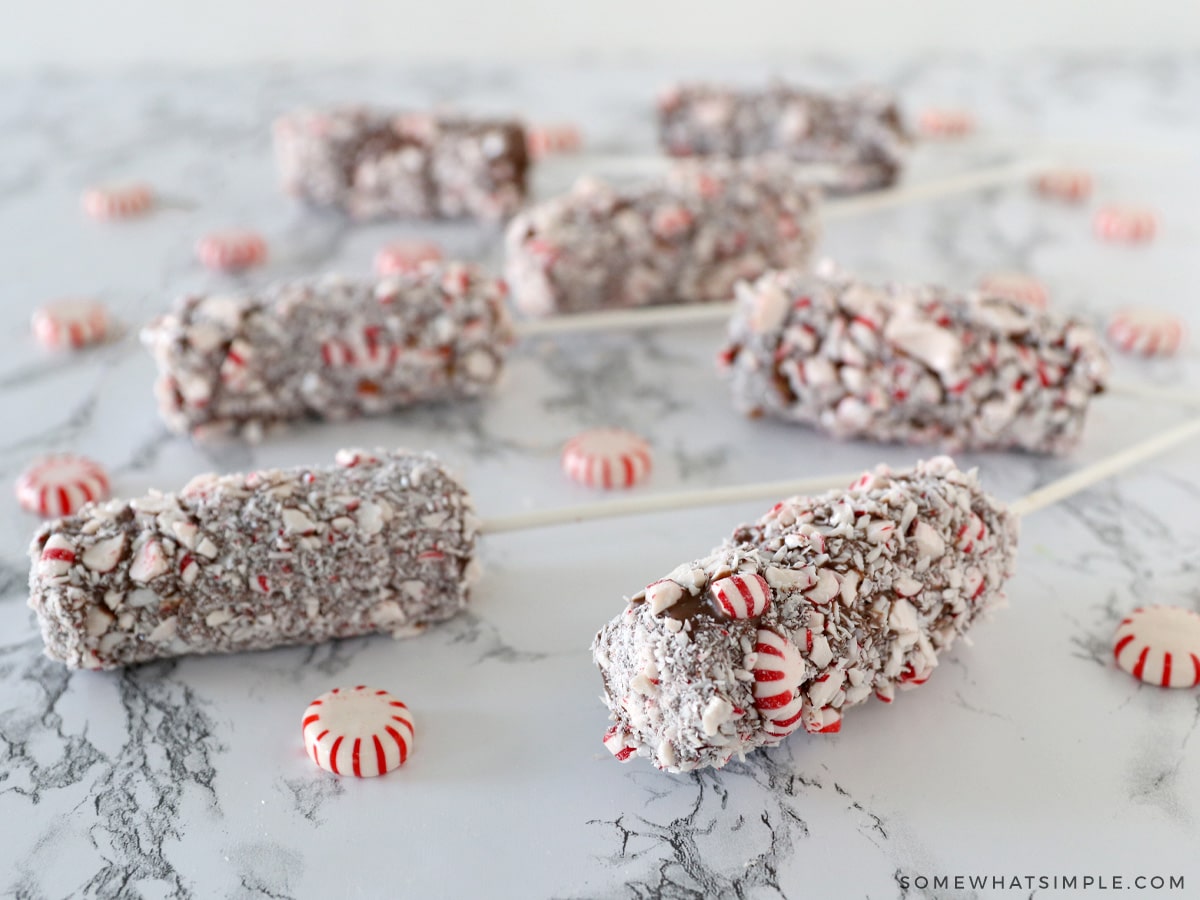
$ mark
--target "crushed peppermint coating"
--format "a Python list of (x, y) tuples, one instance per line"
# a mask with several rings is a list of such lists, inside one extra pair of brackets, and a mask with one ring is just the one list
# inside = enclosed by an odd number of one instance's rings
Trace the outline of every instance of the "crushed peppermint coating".
[(1017, 449), (1040, 453), (1063, 453), (1077, 445), (1092, 396), (1104, 390), (1109, 364), (1097, 334), (1085, 323), (1006, 299), (975, 294), (958, 295), (937, 286), (872, 285), (841, 275), (783, 271), (768, 273), (752, 284), (739, 284), (729, 340), (719, 359), (730, 375), (735, 407), (751, 416), (763, 415), (814, 426), (837, 437), (936, 445), (949, 449)]
[[(738, 527), (730, 540), (703, 559), (680, 566), (665, 578), (679, 589), (679, 599), (667, 606), (652, 604), (649, 588), (630, 599), (625, 609), (600, 631), (591, 647), (604, 682), (604, 699), (615, 722), (604, 741), (622, 761), (638, 755), (673, 773), (726, 764), (732, 757), (777, 742), (798, 729), (820, 734), (840, 731), (845, 710), (874, 696), (889, 703), (897, 690), (922, 685), (956, 639), (1003, 602), (1002, 584), (1012, 575), (1018, 532), (1016, 519), (980, 488), (974, 473), (962, 473), (948, 457), (938, 457), (896, 474), (883, 467), (863, 476), (851, 488), (812, 498), (796, 497), (777, 504), (755, 524)], [(719, 612), (711, 589), (732, 577), (764, 580), (771, 599), (756, 616), (731, 618)]]
[(1176, 688), (1191, 688), (1200, 685), (1200, 614), (1191, 609), (1167, 606), (1151, 606), (1136, 609), (1119, 624), (1114, 637), (1114, 658), (1120, 668), (1137, 679), (1151, 685)]
[(429, 264), (379, 280), (329, 278), (280, 283), (243, 296), (212, 295), (184, 297), (172, 312), (145, 327), (141, 336), (160, 370), (155, 390), (162, 418), (173, 431), (201, 437), (237, 432), (252, 439), (269, 425), (305, 417), (337, 419), (388, 412), (399, 407), (480, 395), (498, 382), (513, 333), (504, 303), (505, 285), (459, 263)]
[(307, 708), (302, 719), (302, 729), (306, 751), (317, 766), (335, 775), (361, 777), (376, 777), (393, 770), (405, 763), (412, 748), (414, 733), (412, 716), (405, 704), (386, 691), (359, 685), (352, 688), (335, 688), (314, 700)]
[(55, 518), (75, 513), (87, 503), (108, 499), (110, 491), (109, 477), (101, 465), (83, 456), (65, 454), (52, 454), (37, 460), (18, 477), (15, 487), (16, 496), (22, 508), (45, 518)]
[(710, 156), (743, 157), (779, 154), (797, 162), (821, 169), (816, 181), (833, 192), (844, 193), (885, 187), (894, 184), (902, 170), (909, 141), (893, 94), (878, 88), (864, 88), (836, 95), (811, 91), (776, 83), (765, 89), (749, 90), (702, 84), (688, 84), (671, 87), (660, 95), (658, 106), (660, 140), (666, 152), (674, 156)]
[(179, 655), (239, 652), (382, 632), (401, 637), (456, 615), (465, 605), (476, 570), (474, 551), (478, 525), (468, 493), (429, 455), (380, 450), (339, 452), (336, 466), (197, 476), (177, 494), (155, 492), (135, 500), (91, 504), (76, 514), (44, 525), (31, 541), (30, 606), (37, 613), (47, 655), (73, 668), (108, 669)]
[(784, 164), (764, 160), (676, 162), (666, 180), (621, 189), (592, 178), (581, 178), (569, 193), (525, 210), (510, 223), (506, 238), (506, 272), (517, 306), (527, 315), (535, 316), (657, 304), (723, 301), (730, 298), (735, 283), (773, 268), (806, 265), (819, 235), (816, 192)]
[(110, 319), (107, 307), (96, 299), (79, 298), (58, 300), (44, 304), (36, 309), (31, 320), (31, 327), (37, 341), (45, 347), (54, 350), (69, 349), (74, 350), (106, 340), (110, 330)]
[(398, 114), (360, 108), (343, 108), (324, 111), (301, 111), (278, 119), (273, 128), (275, 153), (286, 191), (316, 206), (337, 208), (355, 219), (401, 218), (434, 219), (473, 218), (492, 221), (511, 217), (524, 202), (529, 159), (524, 129), (516, 120), (475, 118), (420, 113)]

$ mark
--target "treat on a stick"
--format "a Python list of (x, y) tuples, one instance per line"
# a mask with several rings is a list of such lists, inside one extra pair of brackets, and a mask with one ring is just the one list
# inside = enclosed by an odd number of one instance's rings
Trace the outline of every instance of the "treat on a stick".
[(1016, 520), (982, 491), (974, 475), (961, 472), (943, 456), (894, 475), (883, 466), (846, 489), (814, 498), (798, 497), (779, 503), (756, 523), (738, 528), (730, 540), (706, 557), (680, 566), (633, 597), (624, 612), (598, 633), (593, 649), (621, 743), (672, 772), (725, 764), (733, 755), (779, 741), (797, 729), (826, 733), (838, 730), (843, 710), (875, 695), (889, 703), (896, 690), (924, 683), (939, 657), (965, 629), (1003, 601), (1002, 584), (1012, 574), (1017, 538)]
[(821, 167), (818, 182), (833, 192), (851, 192), (885, 187), (895, 182), (902, 171), (909, 142), (894, 94), (879, 88), (864, 88), (836, 94), (824, 93), (776, 83), (762, 90), (703, 84), (686, 84), (670, 87), (660, 95), (658, 106), (660, 140), (665, 151), (674, 156), (710, 156), (742, 157), (780, 154), (798, 163)]
[(731, 538), (704, 558), (679, 566), (629, 599), (624, 609), (598, 633), (591, 649), (603, 679), (605, 701), (614, 722), (602, 742), (622, 762), (640, 755), (672, 773), (726, 764), (733, 756), (776, 743), (800, 729), (817, 734), (839, 732), (845, 710), (873, 697), (890, 704), (898, 691), (927, 682), (944, 652), (975, 623), (1004, 603), (1003, 585), (1013, 572), (1020, 519), (1200, 434), (1200, 419), (1193, 419), (1079, 470), (1006, 506), (983, 492), (974, 472), (964, 473), (948, 457), (937, 457), (902, 473), (879, 467), (846, 488), (815, 497), (799, 496), (778, 503), (756, 522), (736, 529)]
[(506, 274), (519, 310), (531, 316), (668, 303), (710, 302), (728, 299), (737, 281), (755, 277), (770, 268), (806, 265), (818, 238), (815, 190), (783, 164), (758, 160), (736, 161), (719, 160), (678, 162), (665, 180), (622, 189), (591, 178), (580, 179), (571, 192), (528, 209), (511, 222), (506, 237)]
[(951, 449), (1016, 449), (1041, 453), (1063, 453), (1077, 444), (1092, 397), (1103, 390), (1108, 376), (1108, 361), (1097, 333), (1082, 322), (1005, 298), (975, 294), (959, 295), (935, 286), (874, 285), (834, 272), (792, 271), (769, 272), (753, 283), (739, 285), (727, 346), (720, 357), (730, 376), (735, 406), (749, 416), (763, 415), (814, 426), (837, 437), (938, 445)]
[(305, 417), (340, 419), (361, 414), (376, 414), (412, 404), (480, 395), (498, 381), (512, 333), (504, 302), (505, 284), (457, 263), (429, 264), (374, 281), (331, 278), (275, 284), (253, 294), (184, 297), (173, 311), (145, 327), (141, 337), (154, 356), (160, 374), (155, 386), (161, 415), (172, 431), (200, 436), (237, 432), (253, 439), (267, 425)]
[(286, 191), (318, 207), (335, 207), (355, 219), (402, 218), (431, 219), (472, 218), (491, 221), (507, 218), (516, 212), (524, 201), (529, 160), (524, 129), (518, 121), (425, 113), (400, 114), (354, 107), (292, 113), (275, 121), (273, 132), (276, 157)]
[(784, 500), (705, 557), (679, 566), (626, 601), (625, 608), (597, 634), (592, 647), (614, 724), (604, 735), (604, 745), (622, 762), (639, 755), (672, 772), (723, 765), (737, 754), (779, 742), (794, 731), (839, 732), (845, 710), (872, 697), (889, 704), (899, 691), (926, 683), (942, 654), (973, 624), (1004, 603), (1003, 585), (1013, 573), (1019, 520), (1200, 434), (1200, 419), (1193, 419), (1075, 471), (1006, 506), (984, 493), (974, 473), (962, 473), (948, 457), (938, 457), (899, 474), (882, 467), (859, 478), (846, 490)]
[(227, 653), (382, 632), (400, 637), (454, 616), (464, 607), (475, 572), (474, 557), (477, 522), (468, 493), (432, 456), (402, 452), (340, 451), (335, 466), (258, 471), (247, 475), (198, 476), (178, 493), (156, 493), (134, 500), (89, 504), (77, 513), (42, 526), (31, 544), (30, 605), (38, 615), (47, 655), (74, 668), (105, 669), (187, 654)]

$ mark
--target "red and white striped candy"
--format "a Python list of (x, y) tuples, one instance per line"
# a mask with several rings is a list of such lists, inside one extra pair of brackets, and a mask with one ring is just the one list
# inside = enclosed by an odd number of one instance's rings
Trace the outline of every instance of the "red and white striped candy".
[(108, 220), (134, 217), (146, 213), (153, 204), (153, 192), (148, 185), (137, 183), (122, 185), (96, 186), (86, 189), (81, 198), (81, 206), (87, 215), (96, 220)]
[(629, 488), (643, 481), (651, 472), (652, 460), (649, 444), (641, 437), (624, 429), (614, 428), (601, 428), (583, 432), (565, 443), (562, 455), (562, 466), (568, 477), (583, 485), (608, 489), (619, 487)]
[(577, 152), (582, 146), (581, 133), (576, 126), (568, 124), (553, 124), (549, 125), (530, 127), (527, 131), (527, 147), (530, 156), (536, 159), (557, 153)]
[(334, 774), (370, 777), (382, 775), (397, 768), (406, 761), (412, 746), (414, 734), (412, 718), (406, 705), (387, 692), (360, 685), (350, 689), (336, 688), (314, 700), (305, 711), (302, 726), (306, 750), (319, 767)]
[(636, 748), (628, 743), (632, 735), (613, 724), (604, 735), (603, 744), (620, 762), (625, 762), (636, 753)]
[(236, 229), (210, 233), (200, 238), (196, 245), (196, 252), (199, 259), (206, 267), (216, 270), (238, 270), (261, 264), (267, 258), (267, 245), (265, 239), (259, 234), (253, 231)]
[(771, 602), (771, 591), (764, 578), (757, 574), (735, 574), (714, 581), (710, 586), (710, 590), (719, 610), (731, 619), (743, 619), (760, 616), (765, 612)]
[(1114, 656), (1119, 667), (1141, 681), (1163, 687), (1188, 688), (1200, 685), (1200, 614), (1183, 607), (1153, 606), (1136, 609), (1120, 623), (1115, 635)]
[(927, 137), (945, 138), (950, 137), (960, 137), (970, 133), (975, 129), (975, 120), (971, 113), (960, 109), (927, 109), (919, 116), (919, 129)]
[(1093, 223), (1095, 235), (1106, 241), (1137, 243), (1146, 242), (1154, 238), (1157, 230), (1157, 217), (1153, 211), (1145, 208), (1112, 206), (1101, 208), (1096, 212)]
[(374, 262), (376, 273), (381, 276), (413, 271), (425, 262), (443, 260), (443, 254), (439, 245), (431, 241), (401, 240), (386, 245), (377, 252)]
[(765, 719), (764, 732), (781, 739), (803, 726), (804, 698), (800, 688), (805, 676), (805, 664), (799, 650), (789, 641), (771, 629), (758, 629), (755, 650), (757, 655), (753, 671), (755, 681), (754, 690), (755, 706)]
[(98, 301), (90, 299), (69, 299), (51, 302), (42, 306), (35, 311), (32, 318), (32, 329), (37, 340), (43, 345), (52, 349), (70, 348), (75, 349), (101, 341), (107, 336), (110, 324), (107, 308)]
[(1048, 295), (1045, 285), (1030, 275), (1014, 272), (991, 273), (980, 279), (979, 289), (984, 295), (1003, 298), (1039, 309), (1045, 309), (1048, 304)]
[(1110, 342), (1121, 351), (1149, 357), (1174, 355), (1179, 349), (1185, 336), (1185, 325), (1180, 317), (1165, 311), (1143, 308), (1120, 310), (1111, 317), (1106, 330)]
[(1038, 193), (1044, 197), (1070, 202), (1080, 202), (1087, 199), (1092, 192), (1093, 182), (1091, 175), (1085, 171), (1077, 169), (1057, 169), (1040, 173), (1035, 180), (1034, 185)]
[(107, 499), (111, 493), (108, 475), (100, 465), (84, 457), (68, 454), (55, 454), (38, 460), (20, 475), (16, 483), (16, 495), (21, 508), (49, 519), (76, 513), (85, 503)]

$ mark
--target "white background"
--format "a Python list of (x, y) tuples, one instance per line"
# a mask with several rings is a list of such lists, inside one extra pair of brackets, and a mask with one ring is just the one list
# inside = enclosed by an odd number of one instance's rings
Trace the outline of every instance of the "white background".
[(0, 0), (0, 68), (116, 66), (168, 62), (197, 66), (243, 62), (333, 62), (574, 61), (622, 59), (759, 60), (781, 63), (798, 54), (905, 57), (918, 53), (956, 51), (971, 55), (1046, 49), (1147, 52), (1200, 48), (1200, 3), (1195, 0), (989, 0), (741, 0), (735, 2), (704, 0), (426, 0), (206, 0), (188, 3), (172, 0)]

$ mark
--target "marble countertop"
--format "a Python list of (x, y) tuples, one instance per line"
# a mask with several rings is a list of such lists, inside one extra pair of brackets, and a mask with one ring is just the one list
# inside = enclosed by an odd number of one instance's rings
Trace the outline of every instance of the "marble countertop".
[[(27, 540), (37, 524), (7, 495), (0, 512), (0, 893), (20, 897), (749, 897), (1088, 896), (1090, 892), (921, 890), (916, 876), (1185, 875), (1189, 891), (1200, 890), (1200, 693), (1142, 687), (1111, 664), (1109, 643), (1118, 619), (1139, 603), (1200, 606), (1200, 448), (1193, 444), (1027, 520), (1009, 607), (950, 654), (924, 689), (851, 711), (840, 736), (799, 736), (718, 772), (669, 776), (642, 762), (618, 766), (599, 742), (608, 722), (587, 645), (629, 592), (707, 550), (762, 508), (761, 502), (486, 538), (485, 575), (468, 614), (404, 643), (380, 637), (226, 658), (187, 658), (116, 673), (71, 672), (44, 658), (25, 592)], [(652, 92), (676, 74), (761, 80), (760, 67), (691, 71), (643, 65), (617, 68), (248, 70), (199, 74), (156, 70), (92, 78), (56, 74), (0, 79), (0, 241), (5, 259), (0, 321), (0, 478), (10, 482), (33, 457), (50, 450), (84, 451), (110, 467), (118, 494), (179, 487), (196, 472), (327, 461), (341, 445), (397, 445), (434, 450), (464, 477), (485, 516), (596, 499), (560, 475), (559, 446), (585, 425), (628, 425), (653, 439), (658, 466), (645, 492), (834, 473), (916, 460), (918, 449), (832, 442), (809, 431), (738, 418), (712, 365), (718, 327), (541, 341), (519, 347), (503, 387), (489, 400), (339, 425), (306, 426), (257, 446), (198, 447), (167, 435), (153, 412), (150, 363), (131, 331), (186, 289), (235, 288), (244, 280), (205, 273), (192, 256), (194, 238), (211, 227), (246, 224), (267, 234), (275, 255), (244, 283), (319, 270), (366, 271), (376, 247), (395, 235), (431, 234), (458, 254), (496, 263), (495, 233), (463, 226), (350, 225), (299, 209), (276, 191), (266, 123), (298, 104), (356, 100), (403, 105), (439, 102), (584, 124), (590, 146), (604, 152), (649, 150)], [(826, 59), (776, 72), (820, 84), (879, 78), (900, 89), (908, 107), (967, 104), (983, 126), (976, 139), (917, 150), (912, 179), (1052, 146), (1096, 172), (1098, 198), (1149, 204), (1162, 213), (1161, 239), (1139, 249), (1102, 245), (1091, 236), (1088, 211), (1043, 205), (1022, 185), (829, 223), (825, 251), (866, 275), (967, 284), (989, 270), (1030, 270), (1048, 283), (1054, 305), (1095, 319), (1130, 302), (1173, 307), (1200, 333), (1200, 203), (1200, 58), (1068, 59), (1034, 57), (1003, 64), (944, 58), (875, 69)], [(410, 704), (417, 722), (416, 750), (405, 768), (381, 780), (336, 779), (314, 768), (303, 753), (298, 720), (308, 701), (333, 685), (384, 686)], [(1180, 408), (1114, 397), (1098, 400), (1081, 449), (1067, 460), (987, 453), (966, 456), (996, 496), (1011, 498), (1181, 418)], [(40, 300), (74, 293), (102, 296), (131, 330), (121, 341), (74, 356), (47, 356), (28, 336), (28, 314)], [(143, 177), (169, 197), (163, 209), (139, 222), (100, 226), (78, 213), (78, 194), (89, 182)], [(1152, 363), (1115, 359), (1116, 380), (1200, 388), (1200, 355)], [(586, 160), (560, 158), (538, 173), (540, 193), (564, 186)]]

